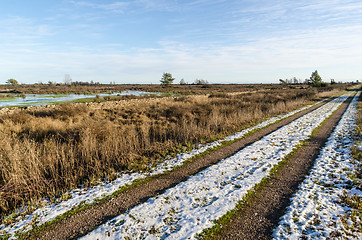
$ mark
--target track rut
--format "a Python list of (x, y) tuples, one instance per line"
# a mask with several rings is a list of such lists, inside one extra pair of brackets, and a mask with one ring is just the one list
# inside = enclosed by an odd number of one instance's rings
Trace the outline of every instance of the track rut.
[(278, 223), (279, 219), (283, 214), (285, 209), (290, 203), (290, 199), (297, 190), (297, 188), (313, 165), (315, 160), (344, 113), (354, 97), (349, 97), (335, 113), (323, 124), (315, 132), (310, 140), (301, 148), (297, 150), (279, 170), (276, 174), (271, 177), (264, 186), (257, 190), (247, 206), (241, 208), (229, 222), (223, 225), (221, 231), (205, 238), (210, 239), (270, 239), (273, 229)]

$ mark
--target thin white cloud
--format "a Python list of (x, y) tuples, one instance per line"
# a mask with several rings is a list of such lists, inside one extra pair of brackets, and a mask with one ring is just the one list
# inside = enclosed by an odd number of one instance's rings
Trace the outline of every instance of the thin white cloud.
[(187, 6), (191, 6), (194, 7), (213, 5), (226, 2), (226, 0), (196, 0), (186, 3)]
[(42, 37), (47, 36), (51, 36), (55, 34), (51, 25), (45, 24), (36, 24), (34, 20), (29, 18), (26, 18), (18, 16), (13, 16), (8, 18), (0, 20), (0, 31), (1, 29), (0, 41), (3, 40), (11, 41), (18, 40), (33, 39)]
[(107, 3), (95, 3), (88, 1), (71, 1), (69, 2), (75, 5), (75, 6), (82, 7), (87, 7), (95, 9), (99, 9), (103, 10), (110, 11), (118, 13), (123, 13), (128, 7), (131, 3), (129, 2), (122, 1), (118, 1), (111, 3), (105, 4)]
[[(341, 73), (339, 68), (355, 69), (357, 64), (362, 61), (362, 57), (357, 53), (362, 51), (359, 41), (362, 37), (362, 33), (355, 27), (345, 28), (316, 30), (278, 37), (261, 39), (247, 44), (236, 44), (228, 46), (211, 46), (195, 47), (189, 44), (174, 42), (160, 42), (160, 48), (152, 48), (132, 49), (126, 53), (90, 53), (90, 49), (79, 49), (70, 53), (53, 53), (24, 56), (19, 60), (17, 55), (6, 64), (15, 71), (15, 64), (27, 63), (25, 71), (36, 69), (45, 75), (52, 76), (57, 72), (56, 78), (48, 80), (60, 81), (65, 73), (70, 73), (73, 79), (84, 80), (149, 83), (157, 83), (161, 73), (165, 71), (172, 72), (178, 79), (182, 77), (191, 82), (196, 78), (203, 78), (213, 82), (252, 82), (260, 79), (260, 82), (276, 82), (280, 78), (293, 77), (288, 75), (291, 71), (295, 76), (302, 79), (309, 77), (311, 71), (318, 69), (326, 79), (332, 78), (344, 80), (350, 78), (358, 78), (353, 71)], [(25, 77), (32, 74), (25, 74), (19, 81), (24, 81)]]
[[(49, 80), (58, 82), (62, 80), (65, 73), (69, 73), (74, 80), (85, 81), (93, 80), (104, 82), (114, 81), (119, 82), (157, 83), (161, 73), (169, 70), (178, 78), (183, 77), (190, 82), (197, 78), (203, 78), (213, 82), (273, 82), (277, 82), (279, 78), (293, 77), (302, 78), (309, 77), (311, 71), (318, 69), (327, 78), (356, 80), (362, 73), (358, 64), (362, 61), (360, 40), (362, 36), (361, 4), (354, 1), (348, 1), (344, 4), (340, 1), (323, 1), (316, 5), (313, 1), (304, 2), (280, 1), (273, 1), (276, 5), (269, 4), (263, 5), (263, 1), (255, 5), (248, 5), (239, 9), (229, 7), (223, 19), (212, 18), (206, 22), (213, 26), (193, 25), (184, 18), (169, 27), (183, 25), (183, 30), (173, 35), (161, 35), (158, 39), (143, 47), (135, 45), (131, 48), (120, 41), (110, 41), (92, 46), (84, 46), (74, 42), (70, 34), (69, 45), (64, 44), (53, 47), (46, 41), (48, 36), (81, 31), (85, 35), (95, 34), (92, 39), (96, 38), (99, 32), (95, 24), (77, 19), (72, 25), (59, 27), (55, 25), (39, 24), (35, 20), (19, 17), (14, 17), (0, 21), (0, 29), (3, 33), (0, 37), (1, 64), (0, 75), (3, 81), (11, 77), (17, 78), (20, 82), (33, 82), (41, 77), (44, 82)], [(71, 1), (74, 6), (118, 13), (123, 13), (132, 9), (139, 11), (177, 11), (181, 7), (186, 8), (191, 6), (175, 1), (137, 0), (130, 1), (114, 1), (108, 4), (88, 1)], [(224, 2), (216, 1), (195, 0), (190, 3), (198, 7)], [(84, 12), (79, 11), (79, 19), (84, 19)], [(239, 1), (233, 1), (235, 7)], [(100, 29), (105, 25), (98, 24)], [(259, 28), (256, 33), (253, 28)], [(191, 27), (185, 30), (185, 26)]]
[(171, 0), (140, 0), (118, 1), (114, 1), (110, 3), (96, 3), (88, 1), (81, 1), (71, 0), (70, 3), (76, 6), (81, 7), (86, 7), (110, 12), (122, 14), (128, 12), (133, 12), (156, 11), (176, 11), (179, 5), (176, 0), (169, 1)]

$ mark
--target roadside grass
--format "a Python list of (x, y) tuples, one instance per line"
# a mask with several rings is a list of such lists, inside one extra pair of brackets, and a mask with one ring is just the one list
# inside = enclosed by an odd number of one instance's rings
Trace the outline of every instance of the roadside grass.
[(3, 144), (0, 148), (0, 158), (2, 162), (0, 169), (0, 214), (2, 218), (19, 206), (29, 203), (33, 203), (44, 197), (54, 198), (81, 184), (90, 186), (100, 179), (112, 179), (118, 171), (145, 171), (157, 160), (169, 155), (174, 155), (182, 148), (201, 142), (208, 142), (234, 132), (252, 124), (265, 117), (287, 112), (302, 106), (317, 96), (315, 91), (310, 89), (297, 89), (292, 91), (288, 90), (275, 90), (263, 93), (240, 94), (217, 96), (184, 96), (161, 99), (136, 99), (120, 105), (110, 101), (108, 105), (88, 104), (62, 104), (49, 109), (38, 107), (36, 111), (31, 108), (20, 110), (11, 114), (0, 116), (0, 137)]
[[(354, 232), (362, 233), (362, 222), (361, 224), (362, 216), (362, 197), (355, 194), (349, 194), (346, 192), (340, 196), (341, 203), (351, 208), (353, 210), (343, 215), (342, 220), (344, 231), (348, 236), (355, 237)], [(358, 102), (358, 110), (356, 119), (356, 123), (354, 137), (354, 146), (351, 147), (351, 155), (354, 160), (354, 171), (350, 172), (348, 176), (352, 183), (353, 187), (362, 192), (362, 154), (361, 147), (362, 125), (362, 95), (361, 95)]]
[(231, 221), (237, 217), (240, 213), (244, 211), (248, 208), (252, 206), (253, 202), (257, 200), (260, 196), (260, 192), (271, 182), (274, 176), (276, 176), (282, 172), (285, 165), (294, 154), (300, 149), (307, 145), (319, 130), (333, 115), (341, 106), (331, 114), (330, 117), (326, 118), (317, 128), (313, 130), (308, 140), (303, 141), (295, 148), (284, 158), (271, 169), (268, 176), (263, 178), (259, 183), (255, 185), (252, 189), (248, 190), (244, 197), (236, 204), (235, 208), (229, 211), (224, 215), (218, 219), (214, 221), (214, 225), (210, 228), (205, 229), (200, 233), (196, 235), (196, 239), (203, 239), (207, 240), (212, 239), (220, 239), (220, 235)]

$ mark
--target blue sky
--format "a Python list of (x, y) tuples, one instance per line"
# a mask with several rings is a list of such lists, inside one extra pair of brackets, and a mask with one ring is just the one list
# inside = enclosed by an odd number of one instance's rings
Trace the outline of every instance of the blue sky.
[(332, 77), (337, 81), (352, 81), (362, 78), (362, 1), (336, 0), (320, 1), (310, 0), (298, 1), (276, 0), (182, 0), (60, 0), (56, 1), (44, 0), (2, 0), (0, 11), (0, 84), (11, 78), (17, 79), (20, 83), (52, 82), (63, 82), (65, 74), (69, 74), (74, 81), (86, 81), (126, 83), (158, 83), (163, 72), (171, 72), (178, 82), (182, 78), (191, 83), (197, 78), (205, 79), (212, 83), (278, 83), (278, 79), (296, 77), (302, 79), (309, 78), (312, 71), (317, 69), (323, 79), (328, 82)]

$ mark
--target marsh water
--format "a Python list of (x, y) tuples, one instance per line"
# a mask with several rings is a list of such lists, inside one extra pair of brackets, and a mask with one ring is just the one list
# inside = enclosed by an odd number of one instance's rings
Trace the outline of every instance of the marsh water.
[(97, 94), (101, 97), (108, 96), (116, 96), (133, 95), (137, 96), (146, 95), (152, 94), (153, 93), (138, 91), (124, 91), (122, 92), (107, 93), (83, 94), (34, 94), (16, 95), (10, 98), (5, 97), (6, 94), (2, 94), (5, 98), (0, 98), (0, 108), (3, 107), (27, 106), (35, 106), (53, 104), (71, 101), (88, 98), (95, 98)]

